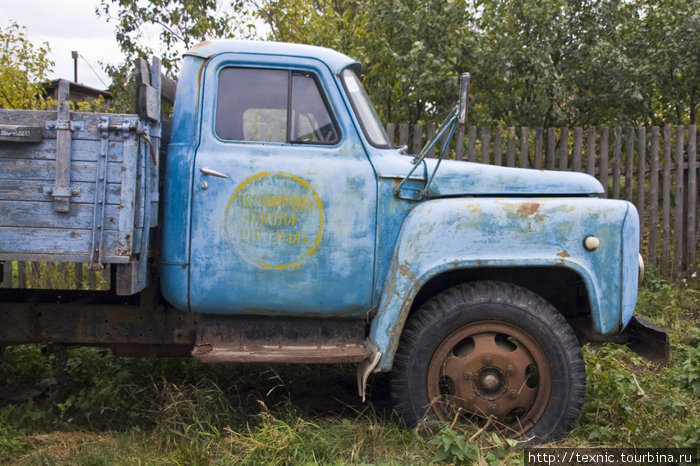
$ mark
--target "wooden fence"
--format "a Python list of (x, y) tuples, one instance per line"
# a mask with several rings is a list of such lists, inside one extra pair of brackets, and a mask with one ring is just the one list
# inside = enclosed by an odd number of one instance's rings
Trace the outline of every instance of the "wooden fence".
[[(697, 253), (700, 234), (698, 191), (697, 126), (681, 126), (611, 128), (607, 127), (573, 128), (495, 128), (470, 126), (458, 129), (450, 151), (450, 158), (504, 166), (585, 172), (599, 179), (605, 189), (605, 197), (625, 199), (634, 203), (639, 211), (642, 225), (641, 251), (648, 267), (656, 269), (662, 276), (676, 278), (697, 277)], [(426, 141), (435, 134), (435, 126), (426, 126), (388, 123), (387, 130), (390, 139), (400, 146), (407, 146), (410, 153), (418, 153)], [(435, 156), (434, 150), (429, 156)]]
[[(569, 170), (585, 172), (598, 178), (604, 186), (606, 197), (625, 199), (635, 203), (642, 220), (642, 251), (647, 265), (657, 270), (662, 276), (675, 278), (696, 277), (698, 244), (700, 235), (698, 192), (697, 126), (622, 128), (512, 128), (467, 127), (458, 129), (451, 148), (449, 158), (499, 165), (556, 170)], [(50, 280), (66, 279), (68, 288), (87, 289), (103, 288), (110, 282), (109, 267), (100, 272), (88, 271), (86, 264), (15, 263), (5, 262), (3, 287), (38, 288), (57, 286)], [(390, 139), (400, 146), (406, 145), (411, 153), (418, 153), (424, 144), (435, 132), (435, 127), (388, 123), (387, 129)]]

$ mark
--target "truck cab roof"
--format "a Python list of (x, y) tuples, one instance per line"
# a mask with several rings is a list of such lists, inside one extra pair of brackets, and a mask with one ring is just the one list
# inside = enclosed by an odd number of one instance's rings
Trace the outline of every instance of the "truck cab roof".
[(186, 54), (207, 59), (222, 53), (234, 53), (264, 55), (290, 56), (316, 59), (325, 63), (334, 74), (349, 66), (360, 68), (360, 63), (344, 54), (328, 48), (308, 45), (279, 42), (221, 39), (204, 41), (191, 48)]

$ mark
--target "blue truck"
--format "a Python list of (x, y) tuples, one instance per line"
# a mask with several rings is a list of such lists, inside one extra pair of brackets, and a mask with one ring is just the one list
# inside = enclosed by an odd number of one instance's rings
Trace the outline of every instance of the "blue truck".
[[(137, 115), (69, 113), (65, 82), (57, 111), (0, 110), (0, 261), (85, 262), (93, 269), (112, 268), (109, 291), (1, 289), (0, 346), (27, 343), (107, 346), (119, 355), (188, 355), (205, 362), (357, 363), (358, 392), (363, 398), (370, 373), (391, 371), (391, 395), (395, 408), (409, 427), (430, 419), (452, 420), (459, 416), (487, 423), (509, 436), (540, 440), (563, 436), (574, 426), (584, 399), (586, 373), (580, 345), (587, 341), (616, 341), (657, 362), (668, 357), (666, 332), (633, 315), (643, 264), (639, 253), (640, 223), (636, 209), (630, 202), (600, 198), (604, 191), (599, 181), (585, 174), (511, 168), (448, 160), (449, 139), (468, 114), (468, 83), (464, 78), (458, 104), (420, 154), (408, 155), (393, 146), (361, 84), (361, 64), (337, 51), (307, 45), (222, 40), (200, 43), (185, 54), (176, 88), (171, 122), (161, 120), (161, 99), (166, 87), (158, 61), (138, 67)], [(424, 156), (437, 145), (440, 157)]]

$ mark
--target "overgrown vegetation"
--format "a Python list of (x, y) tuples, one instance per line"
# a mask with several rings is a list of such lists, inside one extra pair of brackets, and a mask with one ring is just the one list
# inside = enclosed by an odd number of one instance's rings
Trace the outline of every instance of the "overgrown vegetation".
[[(134, 359), (113, 357), (107, 349), (81, 348), (59, 352), (33, 345), (7, 348), (0, 362), (0, 461), (10, 464), (212, 464), (299, 464), (414, 464), (434, 461), (467, 464), (522, 464), (522, 446), (478, 426), (436, 425), (417, 431), (403, 428), (390, 409), (388, 377), (381, 375), (371, 377), (370, 405), (357, 400), (353, 366), (234, 365), (226, 364), (206, 366), (189, 359)], [(638, 312), (668, 330), (672, 341), (672, 360), (665, 368), (646, 361), (622, 347), (614, 345), (585, 348), (588, 371), (587, 400), (577, 429), (555, 446), (696, 447), (700, 441), (700, 291), (696, 283), (673, 284), (651, 276), (640, 292)], [(58, 362), (65, 358), (64, 371)]]

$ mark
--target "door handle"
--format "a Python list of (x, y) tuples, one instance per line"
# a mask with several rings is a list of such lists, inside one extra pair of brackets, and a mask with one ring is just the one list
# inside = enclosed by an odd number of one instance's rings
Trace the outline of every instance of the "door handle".
[(207, 175), (222, 178), (228, 179), (230, 177), (229, 176), (219, 172), (203, 167), (199, 169), (201, 170), (200, 171), (203, 175)]

